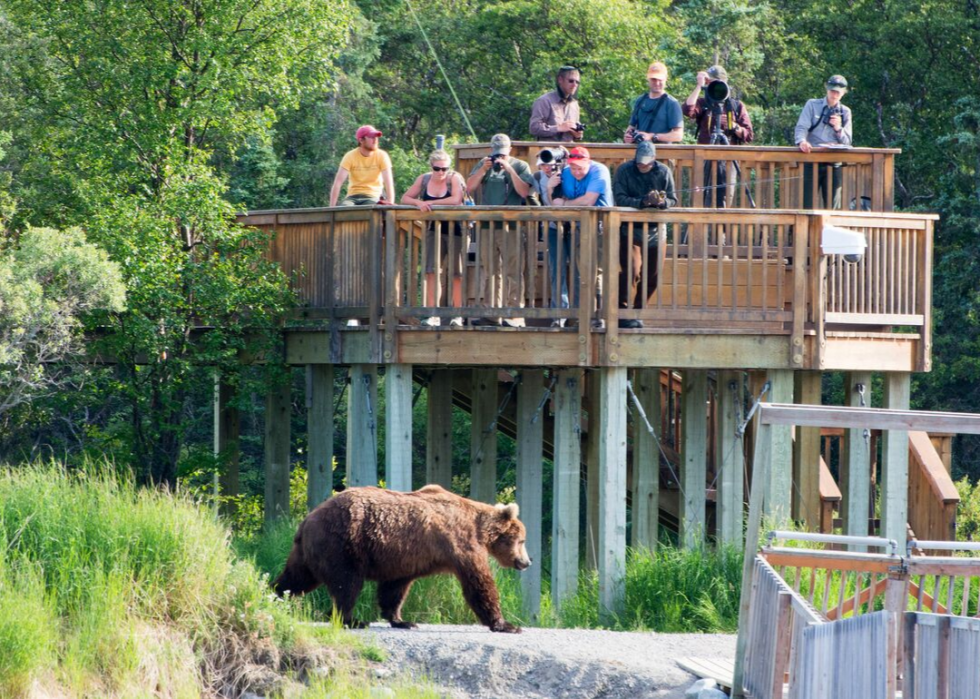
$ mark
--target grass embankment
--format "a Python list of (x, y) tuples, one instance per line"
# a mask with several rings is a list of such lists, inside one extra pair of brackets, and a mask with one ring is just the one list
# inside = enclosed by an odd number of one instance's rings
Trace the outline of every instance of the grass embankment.
[[(252, 687), (272, 696), (289, 690), (292, 696), (369, 696), (365, 657), (376, 657), (379, 652), (335, 625), (314, 629), (298, 623), (297, 607), (276, 599), (254, 564), (237, 558), (230, 546), (230, 532), (212, 514), (181, 497), (140, 489), (110, 476), (70, 475), (56, 467), (33, 466), (0, 470), (0, 697), (197, 697)], [(292, 683), (313, 667), (328, 666), (329, 672), (315, 674), (306, 689)], [(424, 689), (400, 688), (402, 696), (423, 696)]]
[[(607, 627), (619, 630), (644, 630), (666, 632), (735, 632), (737, 626), (742, 559), (741, 553), (730, 548), (682, 550), (666, 545), (656, 551), (632, 550), (628, 552), (626, 586), (626, 614)], [(500, 569), (492, 562), (501, 598), (503, 613), (507, 620), (524, 625), (569, 628), (603, 628), (598, 616), (598, 578), (594, 572), (582, 571), (577, 595), (566, 601), (558, 611), (551, 605), (548, 593), (548, 570), (544, 571), (541, 617), (532, 625), (522, 611), (518, 572)], [(477, 622), (463, 598), (459, 585), (452, 576), (441, 575), (417, 581), (413, 586), (403, 610), (404, 619), (425, 623), (470, 624)], [(298, 521), (283, 523), (250, 541), (238, 543), (244, 553), (253, 556), (258, 566), (273, 577), (279, 573), (291, 547)], [(354, 615), (361, 620), (379, 620), (379, 612), (374, 600), (374, 585), (367, 584), (359, 599)], [(331, 600), (322, 588), (309, 596), (306, 609), (316, 618), (330, 618)]]

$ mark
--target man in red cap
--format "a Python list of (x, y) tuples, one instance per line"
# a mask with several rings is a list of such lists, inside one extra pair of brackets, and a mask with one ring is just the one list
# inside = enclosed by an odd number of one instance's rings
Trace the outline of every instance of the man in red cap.
[(391, 161), (389, 155), (378, 147), (382, 132), (371, 125), (363, 125), (356, 131), (357, 148), (348, 152), (341, 162), (330, 193), (330, 207), (336, 206), (343, 183), (350, 179), (346, 198), (340, 203), (344, 206), (374, 205), (379, 203), (383, 194), (387, 195), (385, 200), (392, 202), (396, 201)]

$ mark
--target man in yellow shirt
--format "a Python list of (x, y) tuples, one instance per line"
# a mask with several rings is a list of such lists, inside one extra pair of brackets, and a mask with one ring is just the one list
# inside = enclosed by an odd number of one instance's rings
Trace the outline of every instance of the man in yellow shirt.
[(370, 125), (363, 125), (356, 132), (358, 147), (348, 152), (342, 160), (332, 186), (330, 196), (330, 207), (336, 206), (343, 184), (349, 179), (347, 195), (340, 205), (349, 206), (376, 205), (385, 193), (387, 202), (396, 201), (390, 156), (378, 147), (382, 132)]

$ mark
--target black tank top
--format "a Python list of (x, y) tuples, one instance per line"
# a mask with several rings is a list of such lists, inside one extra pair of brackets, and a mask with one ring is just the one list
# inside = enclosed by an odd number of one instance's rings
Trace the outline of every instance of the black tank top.
[(454, 173), (451, 172), (447, 184), (447, 191), (443, 196), (436, 197), (429, 194), (427, 188), (430, 181), (430, 176), (426, 175), (423, 179), (421, 200), (426, 201), (434, 201), (446, 199), (452, 196), (452, 182)]

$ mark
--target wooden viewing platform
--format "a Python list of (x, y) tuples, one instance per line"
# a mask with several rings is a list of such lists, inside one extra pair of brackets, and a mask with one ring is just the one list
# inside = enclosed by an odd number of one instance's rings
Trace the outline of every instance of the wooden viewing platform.
[[(497, 432), (503, 422), (518, 443), (517, 492), (532, 558), (539, 559), (547, 536), (541, 529), (544, 455), (553, 459), (552, 593), (557, 603), (574, 589), (580, 549), (599, 572), (603, 611), (620, 609), (628, 513), (633, 545), (655, 546), (660, 521), (672, 522), (687, 545), (712, 534), (722, 541), (742, 542), (745, 444), (739, 422), (759, 394), (775, 402), (819, 403), (822, 371), (844, 371), (848, 406), (870, 404), (872, 373), (883, 373), (886, 408), (908, 408), (910, 375), (931, 367), (931, 288), (934, 215), (891, 212), (895, 150), (816, 150), (808, 155), (791, 148), (658, 146), (658, 158), (674, 170), (681, 205), (671, 210), (526, 207), (440, 207), (431, 212), (400, 206), (257, 211), (240, 216), (241, 222), (275, 232), (267, 255), (292, 276), (302, 305), (284, 327), (286, 363), (307, 368), (310, 505), (330, 495), (334, 367), (349, 367), (347, 485), (377, 484), (383, 467), (387, 486), (402, 491), (423, 485), (411, 472), (411, 407), (415, 380), (428, 389), (427, 482), (452, 485), (451, 409), (454, 404), (472, 413), (471, 497), (495, 500)], [(948, 465), (923, 432), (902, 449), (881, 450), (859, 429), (829, 434), (841, 444), (822, 459), (820, 428), (774, 428), (774, 468), (766, 488), (766, 514), (855, 535), (872, 533), (882, 510), (882, 535), (904, 541), (908, 521), (939, 539), (951, 534), (956, 516)], [(267, 516), (274, 517), (288, 507), (288, 387), (267, 398)], [(844, 210), (802, 209), (804, 200), (821, 201), (818, 182), (806, 197), (802, 172), (817, 163), (841, 163)], [(857, 263), (821, 253), (821, 232), (829, 225), (864, 233), (867, 250)], [(621, 234), (642, 244), (644, 270), (637, 295), (620, 308), (619, 280), (635, 270), (619, 268)], [(704, 163), (728, 162), (727, 208), (701, 208)], [(377, 464), (378, 370), (385, 372), (386, 464)], [(587, 144), (594, 158), (613, 168), (632, 157), (632, 145)], [(526, 327), (448, 327), (457, 318), (523, 318)], [(521, 575), (528, 613), (534, 615), (540, 591), (540, 567)], [(482, 144), (457, 146), (458, 170), (465, 175), (490, 148)], [(567, 234), (568, 260), (550, 268), (549, 229)], [(462, 304), (452, 304), (453, 271), (446, 261), (461, 258)], [(875, 473), (906, 473), (880, 498)], [(579, 536), (579, 479), (586, 479), (586, 530)], [(517, 142), (512, 154), (532, 162), (540, 145)], [(554, 291), (562, 279), (569, 286), (565, 309)], [(620, 320), (641, 320), (640, 329), (620, 329)], [(421, 323), (432, 316), (442, 320), (438, 328)], [(741, 165), (742, 181), (734, 183), (735, 161)], [(647, 431), (639, 406), (654, 430)]]

